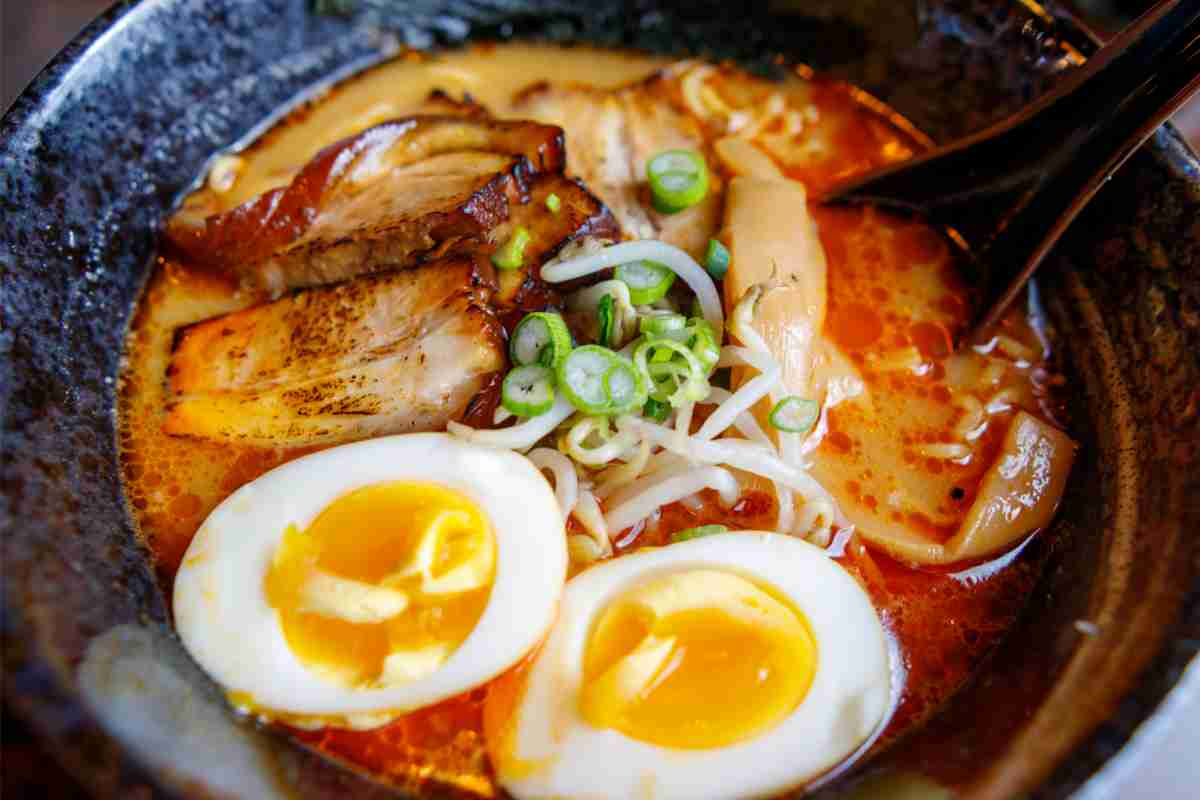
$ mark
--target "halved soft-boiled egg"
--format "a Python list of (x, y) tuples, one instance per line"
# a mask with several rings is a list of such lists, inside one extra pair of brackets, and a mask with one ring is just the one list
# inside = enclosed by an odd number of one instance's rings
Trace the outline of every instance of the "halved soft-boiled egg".
[(325, 450), (283, 465), (238, 490), (211, 513), (189, 546), (174, 584), (175, 625), (189, 653), (226, 689), (233, 704), (260, 715), (303, 726), (371, 727), (487, 682), (524, 657), (550, 628), (566, 575), (567, 555), (561, 514), (551, 487), (533, 464), (516, 453), (472, 445), (441, 433), (389, 437)]
[(717, 798), (770, 796), (803, 785), (848, 757), (878, 730), (892, 704), (890, 650), (874, 606), (858, 582), (820, 549), (794, 538), (759, 531), (716, 535), (638, 552), (591, 568), (568, 581), (558, 617), (543, 648), (525, 672), (515, 671), (493, 687), (485, 707), (485, 727), (499, 782), (516, 798), (589, 797)]

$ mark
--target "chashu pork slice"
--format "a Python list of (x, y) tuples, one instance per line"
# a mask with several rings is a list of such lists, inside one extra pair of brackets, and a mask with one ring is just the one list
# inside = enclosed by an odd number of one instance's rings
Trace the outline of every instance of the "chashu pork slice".
[(503, 330), (486, 304), (492, 291), (490, 276), (473, 259), (459, 258), (436, 261), (413, 270), (367, 276), (336, 285), (305, 290), (276, 301), (186, 327), (179, 333), (168, 371), (170, 395), (164, 428), (169, 434), (271, 446), (327, 445), (387, 434), (437, 430), (461, 415), (471, 400), (505, 364)]
[[(499, 290), (493, 298), (494, 305), (501, 310), (524, 306), (528, 299), (531, 309), (538, 305), (548, 287), (540, 282), (540, 268), (571, 242), (585, 238), (595, 238), (608, 241), (620, 241), (620, 228), (609, 209), (580, 183), (561, 174), (539, 175), (531, 184), (527, 201), (510, 207), (510, 218), (491, 232), (489, 239), (493, 245), (498, 246), (509, 239), (518, 228), (524, 228), (531, 234), (524, 252), (524, 263), (519, 269), (499, 271), (497, 277)], [(558, 211), (551, 211), (548, 206), (550, 196), (558, 197)]]
[(510, 204), (527, 198), (529, 181), (537, 174), (560, 172), (565, 162), (562, 129), (531, 122), (500, 122), (477, 116), (415, 116), (383, 123), (322, 150), (285, 186), (274, 189), (229, 211), (199, 220), (193, 214), (180, 212), (168, 222), (166, 237), (193, 261), (229, 273), (245, 285), (278, 295), (285, 290), (330, 283), (388, 268), (405, 267), (450, 253), (464, 240), (481, 237), (507, 219)]
[(460, 100), (442, 90), (433, 90), (415, 105), (400, 104), (386, 98), (348, 117), (338, 115), (328, 124), (313, 125), (313, 114), (320, 113), (321, 99), (301, 105), (272, 127), (270, 131), (243, 149), (218, 155), (211, 163), (203, 184), (183, 200), (172, 221), (176, 229), (202, 226), (207, 218), (227, 212), (273, 189), (289, 184), (325, 146), (357, 135), (366, 129), (390, 120), (419, 115), (488, 117), (487, 110), (465, 94)]
[(722, 187), (715, 175), (711, 175), (710, 190), (703, 201), (676, 214), (661, 214), (652, 207), (645, 166), (653, 156), (668, 149), (693, 150), (705, 156), (711, 170), (716, 165), (708, 151), (701, 125), (677, 105), (678, 88), (667, 74), (660, 73), (638, 82), (612, 90), (579, 84), (537, 83), (521, 91), (514, 100), (513, 112), (564, 128), (567, 142), (567, 172), (583, 181), (612, 211), (627, 237), (659, 239), (678, 246), (699, 259), (722, 222)]

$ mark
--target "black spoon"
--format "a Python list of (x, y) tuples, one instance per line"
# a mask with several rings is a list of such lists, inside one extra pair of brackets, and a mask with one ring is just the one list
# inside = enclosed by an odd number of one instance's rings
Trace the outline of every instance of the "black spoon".
[(901, 164), (878, 170), (833, 188), (822, 200), (829, 202), (868, 203), (914, 212), (975, 242), (980, 302), (972, 330), (960, 341), (971, 341), (999, 321), (1060, 235), (1101, 186), (1174, 110), (1200, 88), (1200, 0), (1163, 0), (1122, 31), (1054, 89), (1018, 113), (974, 135)]

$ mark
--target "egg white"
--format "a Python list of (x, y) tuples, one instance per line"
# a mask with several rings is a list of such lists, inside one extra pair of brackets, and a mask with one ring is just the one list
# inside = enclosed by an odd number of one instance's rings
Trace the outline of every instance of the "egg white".
[[(891, 705), (889, 648), (875, 609), (859, 584), (821, 549), (795, 538), (760, 531), (720, 534), (640, 552), (593, 567), (568, 582), (557, 621), (529, 673), (524, 693), (518, 704), (512, 738), (495, 765), (500, 783), (516, 798), (689, 798), (756, 797), (780, 793), (808, 782), (846, 758), (878, 729)], [(577, 711), (585, 651), (594, 624), (607, 607), (634, 586), (667, 574), (700, 568), (726, 570), (776, 590), (805, 615), (817, 646), (817, 669), (807, 694), (790, 716), (753, 738), (720, 748), (674, 749), (638, 741), (616, 731), (592, 727)]]
[[(213, 511), (191, 542), (174, 582), (175, 626), (188, 652), (223, 688), (251, 696), (255, 709), (323, 717), (348, 717), (380, 724), (396, 714), (426, 706), (487, 682), (525, 656), (551, 626), (566, 575), (567, 557), (562, 517), (553, 492), (543, 475), (526, 458), (513, 452), (472, 445), (444, 434), (409, 434), (382, 438), (324, 450), (281, 466), (239, 489)], [(405, 684), (373, 689), (348, 688), (314, 674), (295, 656), (283, 636), (277, 611), (268, 604), (263, 582), (286, 528), (293, 524), (303, 531), (333, 501), (353, 490), (376, 483), (407, 480), (433, 482), (460, 491), (476, 503), (494, 528), (496, 544), (495, 576), (489, 599), (473, 631), (435, 672)]]

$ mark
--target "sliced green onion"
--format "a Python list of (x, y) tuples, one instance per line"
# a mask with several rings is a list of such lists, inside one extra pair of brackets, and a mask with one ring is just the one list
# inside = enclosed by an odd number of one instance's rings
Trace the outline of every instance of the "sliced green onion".
[(801, 398), (797, 396), (789, 396), (780, 400), (770, 412), (769, 421), (772, 426), (779, 430), (792, 433), (802, 433), (808, 431), (817, 420), (819, 413), (819, 404), (814, 400)]
[(675, 354), (672, 350), (665, 348), (658, 348), (653, 353), (650, 358), (651, 363), (667, 363), (675, 359)]
[(651, 397), (645, 403), (643, 407), (643, 416), (656, 422), (664, 422), (669, 416), (671, 411), (671, 407), (669, 403), (657, 400)]
[(554, 403), (554, 374), (549, 368), (536, 364), (531, 364), (518, 367), (510, 371), (503, 380), (501, 391), (501, 403), (504, 408), (514, 414), (523, 417), (531, 417), (538, 416), (548, 411)]
[(561, 200), (557, 194), (551, 193), (546, 199), (545, 203), (549, 211), (556, 214), (561, 210)]
[(571, 337), (565, 322), (559, 314), (550, 312), (535, 312), (524, 317), (514, 330), (510, 343), (510, 356), (513, 363), (519, 366), (538, 364), (554, 369), (564, 360), (571, 349)]
[(635, 305), (646, 305), (656, 302), (666, 295), (676, 278), (676, 274), (665, 266), (649, 261), (639, 260), (620, 265), (615, 268), (614, 277), (629, 286), (631, 302)]
[(720, 358), (720, 349), (706, 340), (702, 340), (697, 342), (693, 349), (694, 353), (703, 366), (706, 377), (713, 371)]
[(587, 413), (602, 413), (607, 405), (607, 400), (604, 384), (604, 378), (612, 366), (613, 353), (608, 349), (595, 345), (586, 345), (572, 350), (558, 368), (558, 382), (567, 397), (576, 408)]
[(676, 213), (700, 202), (707, 194), (709, 183), (708, 169), (702, 156), (695, 151), (683, 150), (667, 150), (651, 158), (647, 165), (647, 175), (655, 208), (662, 213)]
[(638, 372), (630, 360), (622, 356), (616, 355), (612, 366), (604, 377), (604, 387), (608, 401), (607, 413), (614, 415), (628, 413), (644, 405), (647, 399), (647, 387), (642, 375)]
[(646, 374), (649, 378), (649, 389), (651, 398), (670, 404), (670, 399), (676, 392), (681, 390), (691, 378), (692, 374), (686, 365), (678, 362), (671, 362), (665, 363), (647, 363)]
[(689, 320), (688, 324), (689, 332), (689, 341), (694, 337), (702, 337), (714, 343), (715, 345), (719, 345), (721, 341), (721, 337), (717, 330), (705, 319), (699, 315)]
[(718, 524), (710, 524), (686, 529), (675, 532), (671, 537), (671, 541), (675, 543), (722, 533), (729, 532), (726, 526)]
[[(643, 340), (634, 350), (634, 364), (646, 380), (650, 397), (677, 407), (686, 402), (698, 402), (707, 397), (710, 387), (705, 377), (706, 369), (687, 345), (670, 339)], [(678, 357), (665, 362), (653, 358), (661, 350), (668, 350)]]
[(705, 373), (711, 373), (719, 360), (720, 356), (719, 338), (714, 328), (705, 320), (701, 318), (697, 318), (690, 321), (686, 329), (686, 343), (703, 366)]
[(705, 256), (704, 265), (709, 274), (715, 279), (720, 280), (724, 278), (730, 263), (730, 252), (719, 240), (710, 238)]
[(668, 311), (656, 311), (642, 317), (639, 321), (639, 330), (641, 334), (651, 338), (682, 338), (682, 334), (687, 324), (687, 320), (683, 315)]
[[(567, 308), (572, 311), (585, 312), (589, 320), (594, 319), (596, 323), (587, 336), (597, 343), (615, 350), (636, 336), (638, 314), (629, 297), (629, 287), (621, 281), (609, 279), (577, 291), (567, 297)], [(611, 327), (607, 318), (609, 312), (600, 310), (608, 307), (611, 302)], [(610, 300), (603, 300), (607, 295)], [(602, 313), (606, 319), (601, 319)]]
[(519, 269), (523, 264), (524, 251), (531, 238), (530, 230), (523, 226), (519, 226), (506, 243), (499, 248), (491, 257), (492, 262), (498, 269), (507, 270)]
[(627, 413), (641, 407), (647, 399), (647, 385), (642, 375), (629, 359), (599, 345), (586, 345), (572, 351), (558, 369), (559, 386), (574, 406), (585, 413), (597, 415), (610, 415)]
[(598, 343), (603, 346), (608, 347), (613, 344), (613, 335), (615, 324), (615, 302), (612, 295), (606, 294), (600, 298), (597, 307), (597, 313), (599, 325), (598, 330)]

